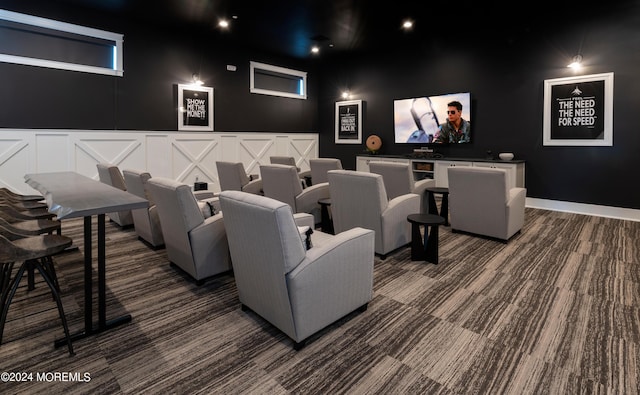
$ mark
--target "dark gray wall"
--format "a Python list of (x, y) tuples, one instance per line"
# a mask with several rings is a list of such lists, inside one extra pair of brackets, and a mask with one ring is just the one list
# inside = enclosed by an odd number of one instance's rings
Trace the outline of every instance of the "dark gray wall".
[[(546, 27), (528, 28), (524, 25), (512, 35), (501, 37), (488, 26), (481, 30), (463, 29), (440, 34), (434, 41), (431, 34), (418, 31), (405, 43), (382, 43), (377, 53), (337, 55), (324, 54), (320, 59), (306, 60), (277, 56), (246, 47), (215, 31), (186, 31), (156, 27), (107, 13), (95, 14), (46, 1), (2, 0), (3, 8), (125, 34), (125, 77), (118, 78), (0, 63), (0, 128), (61, 128), (139, 130), (176, 130), (176, 109), (175, 84), (187, 82), (197, 70), (208, 86), (215, 87), (215, 131), (233, 131), (320, 132), (320, 155), (340, 157), (346, 168), (355, 168), (355, 156), (364, 152), (364, 145), (334, 145), (334, 106), (340, 92), (347, 87), (357, 99), (365, 100), (364, 137), (375, 133), (383, 138), (383, 153), (400, 155), (411, 152), (413, 145), (393, 144), (393, 99), (465, 91), (473, 93), (473, 143), (465, 146), (442, 147), (439, 151), (448, 156), (484, 158), (486, 151), (513, 151), (518, 159), (526, 159), (526, 183), (529, 197), (634, 208), (640, 208), (640, 190), (634, 173), (640, 166), (640, 134), (635, 130), (637, 110), (640, 106), (640, 80), (636, 77), (640, 54), (640, 13), (637, 7), (609, 7), (610, 12), (579, 16), (558, 16)], [(580, 74), (614, 72), (614, 147), (546, 147), (542, 145), (543, 80), (575, 75), (564, 66), (580, 48), (587, 66)], [(248, 70), (250, 59), (309, 72), (309, 101), (250, 94)], [(226, 72), (226, 64), (237, 65), (237, 72)]]
[[(0, 127), (11, 128), (46, 128), (148, 130), (177, 130), (177, 83), (191, 83), (192, 73), (197, 72), (206, 85), (214, 88), (214, 130), (222, 131), (317, 132), (317, 117), (316, 82), (313, 63), (303, 60), (275, 55), (244, 47), (229, 34), (223, 34), (213, 28), (207, 30), (155, 27), (146, 21), (130, 20), (121, 15), (100, 13), (39, 1), (1, 1), (0, 8), (124, 34), (124, 74), (122, 78), (4, 63), (0, 63), (1, 108)], [(258, 61), (308, 72), (308, 100), (302, 100), (254, 94), (249, 93), (249, 61)], [(238, 71), (232, 72), (225, 70), (228, 64), (236, 66)]]
[[(492, 36), (490, 31), (469, 35), (467, 40), (456, 38), (431, 42), (425, 35), (424, 40), (373, 54), (335, 57), (325, 61), (320, 81), (319, 112), (320, 150), (322, 155), (340, 157), (347, 168), (355, 168), (355, 155), (364, 153), (364, 146), (334, 145), (334, 103), (340, 100), (339, 93), (346, 87), (353, 93), (353, 99), (365, 100), (363, 139), (372, 134), (380, 135), (383, 141), (382, 154), (401, 155), (409, 153), (420, 144), (395, 144), (393, 137), (393, 99), (471, 91), (472, 95), (473, 142), (468, 145), (459, 145), (437, 148), (444, 156), (484, 158), (487, 150), (497, 152), (514, 152), (517, 159), (526, 159), (526, 186), (530, 197), (640, 209), (640, 188), (635, 180), (635, 170), (640, 168), (640, 133), (635, 128), (640, 101), (640, 80), (637, 76), (640, 53), (640, 13), (637, 6), (632, 9), (622, 7), (604, 15), (592, 15), (588, 18), (566, 19), (564, 23), (551, 27), (524, 31), (502, 40)], [(566, 67), (571, 57), (581, 48), (586, 66), (579, 74), (614, 72), (614, 147), (557, 147), (543, 146), (543, 80), (574, 76), (574, 71)]]

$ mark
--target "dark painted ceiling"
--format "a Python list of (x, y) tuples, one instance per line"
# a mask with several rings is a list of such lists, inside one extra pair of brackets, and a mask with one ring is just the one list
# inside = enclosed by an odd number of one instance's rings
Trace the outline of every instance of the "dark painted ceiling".
[[(286, 0), (277, 1), (231, 0), (50, 0), (39, 3), (51, 9), (60, 6), (104, 12), (105, 17), (125, 17), (148, 24), (154, 24), (169, 29), (191, 29), (195, 32), (225, 35), (239, 43), (278, 53), (301, 58), (310, 56), (310, 46), (319, 44), (323, 52), (370, 51), (392, 46), (409, 46), (418, 41), (436, 40), (447, 45), (456, 45), (469, 37), (511, 44), (528, 37), (563, 28), (568, 25), (588, 24), (590, 19), (624, 7), (637, 9), (638, 0), (601, 2), (596, 5), (571, 1), (556, 1), (550, 6), (539, 3), (522, 3), (461, 0), (455, 1), (403, 0), (385, 1), (359, 0)], [(414, 31), (406, 32), (399, 27), (405, 18), (415, 20)], [(218, 20), (225, 18), (232, 23), (225, 33), (217, 27)], [(3, 3), (17, 3), (9, 0), (0, 0), (0, 9)], [(36, 0), (28, 0), (26, 4), (39, 2)]]

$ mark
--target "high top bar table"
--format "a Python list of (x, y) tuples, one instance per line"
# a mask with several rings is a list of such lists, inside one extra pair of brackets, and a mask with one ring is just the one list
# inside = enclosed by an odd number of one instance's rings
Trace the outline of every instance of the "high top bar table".
[[(39, 191), (45, 198), (50, 212), (55, 213), (60, 220), (83, 217), (84, 221), (84, 330), (71, 336), (73, 341), (99, 333), (131, 321), (130, 314), (107, 321), (106, 316), (106, 284), (105, 239), (105, 213), (148, 207), (149, 201), (74, 172), (32, 173), (25, 175), (25, 182), (33, 188)], [(92, 272), (92, 218), (95, 214), (97, 216), (98, 228), (97, 248), (98, 276), (98, 323), (94, 326), (93, 319), (92, 296), (93, 289)], [(55, 340), (56, 348), (67, 344), (66, 339)]]

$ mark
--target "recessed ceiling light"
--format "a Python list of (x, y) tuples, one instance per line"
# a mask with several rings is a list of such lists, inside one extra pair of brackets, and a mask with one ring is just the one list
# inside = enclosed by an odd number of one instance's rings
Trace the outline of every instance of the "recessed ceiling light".
[(402, 27), (403, 29), (408, 30), (412, 29), (413, 25), (413, 21), (408, 19), (403, 22)]
[(314, 46), (311, 48), (311, 52), (315, 54), (316, 54), (320, 52), (320, 48), (318, 46)]
[(229, 26), (229, 22), (227, 20), (223, 19), (219, 21), (218, 26), (222, 28), (228, 28)]

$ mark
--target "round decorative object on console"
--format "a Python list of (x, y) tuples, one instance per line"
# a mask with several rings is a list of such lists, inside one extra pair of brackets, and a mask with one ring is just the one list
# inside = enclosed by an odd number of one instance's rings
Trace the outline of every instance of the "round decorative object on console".
[(500, 153), (499, 156), (500, 159), (504, 161), (509, 161), (513, 159), (514, 158), (514, 154), (512, 153)]
[(366, 142), (366, 146), (369, 151), (373, 153), (375, 153), (381, 148), (382, 142), (380, 137), (376, 135), (371, 135), (367, 138)]

